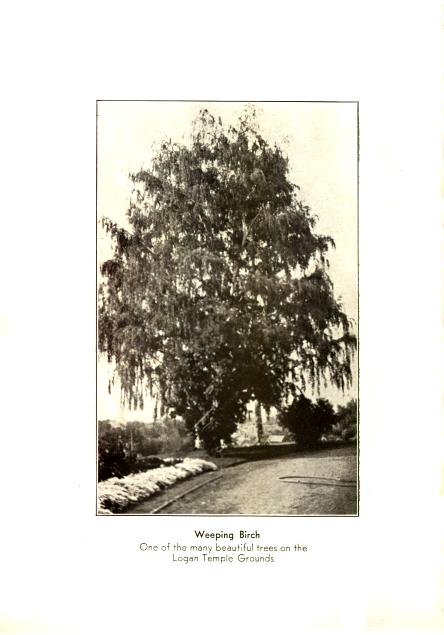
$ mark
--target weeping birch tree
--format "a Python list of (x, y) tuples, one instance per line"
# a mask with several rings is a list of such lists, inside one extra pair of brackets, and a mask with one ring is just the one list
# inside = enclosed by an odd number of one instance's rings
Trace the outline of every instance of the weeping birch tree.
[(121, 387), (123, 403), (132, 408), (142, 407), (146, 393), (156, 396), (161, 413), (171, 408), (184, 418), (189, 428), (202, 437), (208, 449), (230, 436), (245, 418), (247, 403), (254, 399), (266, 407), (281, 407), (309, 386), (315, 390), (328, 382), (344, 390), (351, 382), (351, 359), (356, 343), (351, 323), (336, 298), (328, 270), (328, 251), (335, 246), (332, 238), (315, 232), (316, 217), (300, 197), (299, 187), (290, 181), (288, 160), (279, 146), (266, 141), (259, 131), (254, 110), (246, 110), (235, 126), (227, 126), (203, 109), (191, 128), (190, 143), (162, 142), (149, 168), (131, 175), (133, 190), (128, 212), (129, 232), (106, 218), (102, 221), (115, 246), (113, 257), (101, 265), (102, 283), (99, 289), (98, 336), (99, 349), (112, 362)]

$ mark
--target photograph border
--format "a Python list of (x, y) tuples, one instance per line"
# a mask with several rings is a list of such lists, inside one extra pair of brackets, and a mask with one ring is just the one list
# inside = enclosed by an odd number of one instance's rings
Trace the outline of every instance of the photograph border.
[[(96, 473), (95, 496), (94, 506), (96, 517), (137, 517), (144, 518), (153, 516), (175, 518), (291, 518), (360, 518), (360, 493), (361, 489), (360, 474), (360, 332), (360, 123), (359, 100), (264, 100), (244, 99), (240, 100), (220, 99), (96, 99), (95, 106), (95, 115), (96, 119), (95, 130), (96, 135), (95, 142), (95, 303), (96, 334), (95, 359), (95, 379), (96, 383), (95, 402), (95, 441)], [(357, 228), (357, 322), (356, 326), (357, 336), (357, 346), (356, 350), (357, 362), (357, 484), (357, 505), (356, 514), (293, 515), (287, 514), (159, 514), (155, 512), (150, 514), (133, 514), (129, 513), (109, 514), (98, 514), (98, 367), (98, 227), (98, 120), (99, 116), (98, 111), (100, 102), (125, 102), (166, 103), (231, 103), (250, 104), (273, 103), (338, 104), (356, 104), (356, 175), (357, 179), (356, 200)]]

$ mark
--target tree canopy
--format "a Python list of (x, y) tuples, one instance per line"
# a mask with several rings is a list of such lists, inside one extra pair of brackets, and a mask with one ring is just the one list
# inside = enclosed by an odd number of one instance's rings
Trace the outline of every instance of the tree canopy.
[(162, 408), (174, 408), (210, 445), (223, 437), (227, 441), (245, 415), (246, 404), (253, 399), (278, 408), (309, 385), (315, 389), (329, 382), (344, 390), (351, 382), (351, 357), (356, 344), (350, 321), (335, 296), (328, 270), (327, 251), (334, 246), (333, 238), (315, 233), (316, 217), (301, 199), (298, 186), (289, 180), (289, 163), (281, 148), (266, 141), (259, 131), (254, 110), (246, 110), (235, 126), (226, 126), (204, 109), (193, 123), (189, 144), (164, 140), (149, 167), (131, 175), (133, 189), (128, 214), (130, 232), (104, 218), (104, 227), (114, 240), (114, 256), (100, 266), (103, 280), (99, 290), (98, 337), (99, 349), (113, 362), (121, 385), (122, 399), (129, 407), (142, 407), (145, 391), (156, 395)]

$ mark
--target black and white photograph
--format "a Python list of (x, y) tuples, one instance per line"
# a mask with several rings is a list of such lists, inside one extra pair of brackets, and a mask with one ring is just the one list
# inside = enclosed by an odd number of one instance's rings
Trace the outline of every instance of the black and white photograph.
[(205, 2), (53, 3), (4, 3), (2, 17), (2, 225), (0, 317), (1, 445), (0, 633), (6, 635), (144, 635), (155, 633), (226, 635), (235, 630), (256, 635), (436, 635), (444, 630), (443, 183), (442, 2), (427, 2)]
[(106, 515), (358, 516), (359, 512), (358, 243), (359, 114), (357, 102), (97, 101), (97, 514)]

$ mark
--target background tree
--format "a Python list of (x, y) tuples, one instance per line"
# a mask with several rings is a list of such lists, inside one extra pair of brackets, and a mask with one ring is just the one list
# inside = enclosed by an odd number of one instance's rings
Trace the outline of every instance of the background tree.
[(327, 252), (334, 240), (314, 232), (316, 218), (298, 196), (298, 187), (288, 179), (288, 161), (278, 146), (269, 144), (259, 133), (254, 111), (247, 109), (236, 126), (225, 127), (204, 109), (193, 125), (189, 144), (178, 144), (170, 140), (162, 143), (149, 169), (131, 175), (134, 187), (128, 214), (130, 232), (105, 219), (104, 226), (115, 242), (114, 257), (103, 264), (99, 303), (99, 347), (114, 364), (122, 388), (122, 400), (132, 407), (142, 407), (145, 390), (157, 393), (161, 409), (173, 407), (204, 440), (209, 448), (229, 438), (245, 415), (246, 405), (251, 399), (280, 408), (300, 388), (331, 382), (343, 390), (351, 381), (351, 356), (356, 343), (348, 319), (334, 295), (333, 286), (327, 272)]
[(318, 417), (322, 422), (323, 432), (331, 429), (334, 424), (336, 423), (337, 417), (332, 404), (330, 401), (324, 398), (320, 398), (316, 400), (315, 406)]
[(344, 439), (351, 439), (357, 436), (357, 401), (353, 398), (344, 406), (339, 406), (336, 419), (336, 422), (333, 428), (334, 433), (341, 436)]
[(323, 433), (331, 429), (337, 419), (332, 405), (327, 399), (319, 399), (314, 403), (302, 393), (295, 397), (291, 404), (282, 411), (279, 418), (281, 424), (289, 430), (294, 433), (296, 441), (299, 447), (311, 447), (319, 440)]

